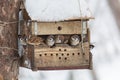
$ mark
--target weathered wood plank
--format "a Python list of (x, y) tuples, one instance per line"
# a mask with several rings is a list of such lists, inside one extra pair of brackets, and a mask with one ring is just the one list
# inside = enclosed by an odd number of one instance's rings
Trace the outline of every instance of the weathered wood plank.
[(59, 44), (55, 46), (57, 47), (53, 48), (45, 47), (41, 46), (37, 47), (34, 48), (34, 58), (35, 56), (34, 61), (36, 62), (34, 62), (36, 66), (37, 67), (42, 70), (45, 69), (50, 69), (48, 68), (56, 69), (54, 68), (58, 69), (62, 68), (66, 69), (73, 68), (75, 69), (77, 66), (80, 70), (81, 66), (83, 68), (84, 65), (84, 69), (85, 68), (88, 68), (86, 67), (85, 66), (90, 66), (90, 64), (89, 64), (91, 60), (90, 61), (89, 47), (89, 43), (87, 42), (85, 43), (83, 43), (84, 50), (84, 54), (82, 53), (82, 49), (80, 45), (76, 48), (73, 48), (67, 45)]
[(64, 22), (50, 22), (52, 23), (48, 22), (44, 23), (45, 22), (32, 22), (32, 34), (35, 35), (55, 35), (60, 34), (58, 35), (63, 34), (68, 34), (66, 35), (71, 34), (81, 34), (81, 21), (68, 21)]

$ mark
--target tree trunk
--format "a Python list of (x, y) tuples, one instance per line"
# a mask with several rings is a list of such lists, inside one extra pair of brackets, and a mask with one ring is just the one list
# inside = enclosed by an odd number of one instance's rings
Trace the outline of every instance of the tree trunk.
[(116, 19), (117, 24), (119, 27), (120, 29), (120, 1), (118, 0), (108, 0), (108, 2), (111, 8), (114, 15)]
[(18, 21), (17, 23), (19, 16), (19, 12), (20, 0), (0, 0), (0, 80), (15, 80), (16, 77), (18, 72), (17, 73), (18, 67), (18, 62), (19, 58), (17, 54), (18, 54), (18, 36), (17, 38), (18, 30)]

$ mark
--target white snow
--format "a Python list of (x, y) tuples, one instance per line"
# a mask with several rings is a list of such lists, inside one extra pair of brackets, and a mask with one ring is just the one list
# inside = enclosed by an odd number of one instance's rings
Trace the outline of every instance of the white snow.
[(43, 21), (62, 21), (71, 19), (86, 18), (84, 17), (91, 18), (92, 16), (92, 15), (87, 4), (86, 4), (85, 0), (25, 0), (25, 6), (28, 13), (32, 20)]
[[(95, 19), (96, 18), (94, 22), (93, 21), (91, 28), (90, 26), (91, 32), (91, 39), (93, 44), (95, 41), (95, 47), (92, 51), (93, 55), (94, 68), (96, 72), (97, 76), (99, 80), (120, 80), (120, 75), (119, 77), (120, 71), (120, 44), (119, 46), (120, 42), (120, 36), (119, 29), (117, 25), (114, 17), (108, 3), (107, 4), (107, 0), (90, 0), (91, 8), (92, 6), (95, 15)], [(94, 1), (97, 4), (93, 5)]]

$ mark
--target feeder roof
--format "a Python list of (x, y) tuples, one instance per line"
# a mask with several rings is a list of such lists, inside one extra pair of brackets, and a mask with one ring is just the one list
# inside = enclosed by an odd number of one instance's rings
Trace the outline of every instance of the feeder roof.
[(89, 19), (93, 18), (93, 17), (89, 8), (85, 1), (86, 0), (26, 0), (24, 3), (27, 11), (32, 20), (41, 21), (47, 22), (58, 21), (73, 20), (80, 19), (78, 20), (85, 19)]

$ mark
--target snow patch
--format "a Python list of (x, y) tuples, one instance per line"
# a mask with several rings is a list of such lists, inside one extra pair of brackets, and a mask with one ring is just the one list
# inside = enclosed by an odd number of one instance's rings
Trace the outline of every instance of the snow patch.
[(84, 0), (51, 0), (53, 1), (49, 0), (27, 0), (23, 3), (25, 3), (25, 6), (28, 13), (32, 20), (43, 21), (62, 21), (72, 19), (84, 18), (88, 17), (88, 18), (92, 17), (92, 15), (90, 11), (88, 6)]

